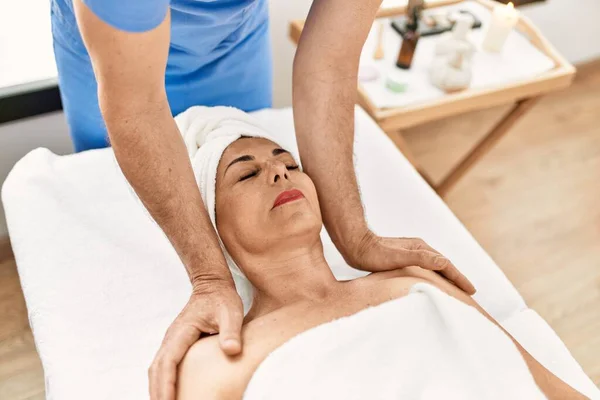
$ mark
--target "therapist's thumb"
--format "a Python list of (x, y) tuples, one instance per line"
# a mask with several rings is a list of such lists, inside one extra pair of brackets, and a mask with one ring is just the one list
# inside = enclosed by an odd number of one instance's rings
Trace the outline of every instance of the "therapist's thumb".
[(218, 320), (220, 346), (224, 353), (231, 356), (239, 354), (242, 350), (241, 331), (243, 319), (242, 305), (230, 304), (228, 305), (221, 305)]

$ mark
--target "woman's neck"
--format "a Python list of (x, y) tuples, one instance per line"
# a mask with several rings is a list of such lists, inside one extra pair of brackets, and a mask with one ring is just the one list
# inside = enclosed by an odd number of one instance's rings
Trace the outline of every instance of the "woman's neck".
[(335, 278), (324, 257), (322, 245), (319, 239), (314, 245), (269, 253), (258, 257), (252, 257), (253, 266), (252, 271), (262, 271), (256, 276), (248, 276), (255, 289), (255, 293), (253, 305), (248, 315), (249, 320), (271, 312), (282, 307), (305, 301), (321, 301), (329, 297), (338, 289), (340, 284)]

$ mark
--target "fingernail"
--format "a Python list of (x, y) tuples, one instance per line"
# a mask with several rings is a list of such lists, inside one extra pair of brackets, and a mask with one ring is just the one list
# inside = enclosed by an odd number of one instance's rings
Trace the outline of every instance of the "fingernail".
[(240, 346), (240, 342), (238, 340), (234, 339), (228, 339), (223, 342), (223, 344), (224, 348), (230, 351), (239, 351)]

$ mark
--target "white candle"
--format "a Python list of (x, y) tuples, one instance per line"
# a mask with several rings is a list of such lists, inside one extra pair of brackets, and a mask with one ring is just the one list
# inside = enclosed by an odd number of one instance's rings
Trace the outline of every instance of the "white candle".
[(489, 26), (485, 37), (482, 46), (484, 50), (492, 52), (500, 52), (509, 34), (519, 19), (519, 14), (517, 10), (515, 10), (513, 4), (509, 3), (508, 5), (500, 5), (495, 6)]

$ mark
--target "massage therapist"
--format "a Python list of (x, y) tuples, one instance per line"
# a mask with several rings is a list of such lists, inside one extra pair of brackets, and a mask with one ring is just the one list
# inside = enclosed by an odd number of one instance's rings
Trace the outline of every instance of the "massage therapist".
[[(150, 213), (166, 234), (183, 262), (193, 286), (189, 301), (169, 329), (149, 371), (151, 399), (173, 399), (178, 364), (190, 346), (204, 333), (220, 332), (222, 350), (231, 356), (243, 350), (240, 335), (243, 316), (242, 306), (195, 182), (189, 158), (172, 116), (194, 105), (227, 105), (250, 111), (271, 106), (272, 78), (268, 7), (267, 0), (52, 0), (52, 28), (62, 101), (76, 151), (112, 146), (121, 169)], [(419, 239), (389, 238), (378, 237), (367, 227), (357, 186), (353, 164), (354, 108), (359, 56), (381, 0), (314, 0), (297, 51), (293, 67), (293, 105), (298, 144), (304, 168), (314, 181), (320, 200), (325, 224), (336, 246), (351, 266), (368, 271), (388, 270), (413, 265), (438, 270), (469, 294), (475, 290), (449, 261)]]

